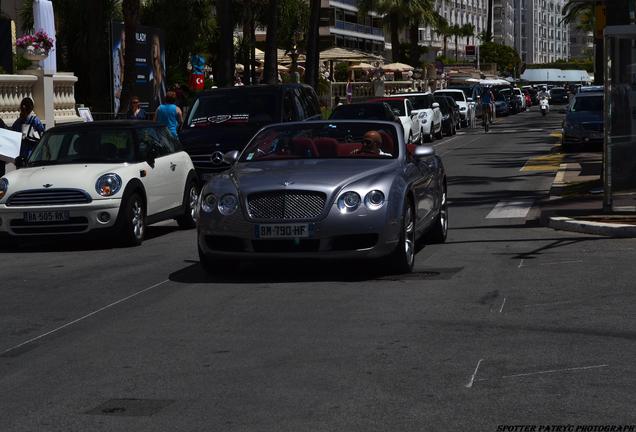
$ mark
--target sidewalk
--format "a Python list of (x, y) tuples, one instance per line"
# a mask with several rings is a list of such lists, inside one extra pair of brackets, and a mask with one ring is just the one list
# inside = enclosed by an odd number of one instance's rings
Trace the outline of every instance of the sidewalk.
[(603, 213), (603, 185), (601, 177), (602, 169), (602, 153), (573, 153), (565, 155), (552, 184), (549, 197), (540, 204), (540, 218), (542, 225), (551, 227), (555, 229), (614, 237), (636, 237), (636, 214)]

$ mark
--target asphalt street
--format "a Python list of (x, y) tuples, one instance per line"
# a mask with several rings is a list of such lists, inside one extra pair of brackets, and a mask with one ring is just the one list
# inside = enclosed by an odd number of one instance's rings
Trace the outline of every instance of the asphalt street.
[(635, 424), (636, 339), (634, 239), (613, 239), (556, 231), (538, 225), (537, 203), (547, 195), (561, 157), (553, 133), (559, 129), (562, 116), (554, 112), (544, 119), (536, 110), (497, 120), (488, 135), (478, 128), (433, 143), (447, 168), (450, 204), (450, 229), (447, 244), (424, 246), (417, 255), (415, 273), (398, 277), (383, 276), (367, 263), (281, 262), (243, 265), (238, 274), (221, 278), (207, 277), (198, 264), (194, 231), (182, 231), (172, 224), (150, 227), (148, 240), (139, 248), (112, 249), (92, 240), (27, 245), (17, 250), (0, 249), (0, 431), (485, 431), (496, 431), (499, 425), (530, 424)]

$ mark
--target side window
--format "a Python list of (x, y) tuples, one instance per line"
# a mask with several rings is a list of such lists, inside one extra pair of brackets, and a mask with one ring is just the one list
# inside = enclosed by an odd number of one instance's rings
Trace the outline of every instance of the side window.
[(406, 99), (406, 105), (407, 115), (410, 115), (413, 108), (412, 104), (410, 100)]
[(163, 127), (158, 129), (160, 137), (160, 143), (163, 149), (164, 149), (168, 152), (165, 154), (171, 154), (176, 152), (175, 143), (172, 135), (167, 128)]
[(299, 89), (297, 88), (293, 90), (294, 100), (295, 113), (296, 115), (295, 120), (302, 120), (306, 118), (305, 107), (304, 109), (303, 103), (302, 96)]
[(311, 90), (304, 88), (300, 89), (301, 98), (301, 102), (303, 103), (305, 114), (305, 118), (313, 117), (320, 113), (319, 107), (316, 106), (315, 99), (312, 94)]
[(168, 152), (165, 146), (161, 144), (161, 139), (156, 128), (142, 128), (137, 131), (139, 139), (139, 155), (143, 161), (151, 148), (155, 148), (157, 153), (157, 157), (165, 156)]
[(283, 122), (290, 122), (296, 120), (295, 110), (292, 93), (288, 91), (284, 93), (283, 104)]

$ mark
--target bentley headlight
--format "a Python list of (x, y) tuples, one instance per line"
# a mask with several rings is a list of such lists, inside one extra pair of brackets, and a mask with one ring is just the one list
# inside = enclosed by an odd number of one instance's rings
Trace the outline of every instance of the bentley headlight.
[(350, 191), (344, 193), (339, 197), (338, 202), (338, 207), (342, 213), (349, 213), (355, 211), (359, 206), (361, 202), (361, 198), (359, 194), (355, 192)]
[(9, 182), (8, 181), (6, 178), (0, 178), (0, 199), (4, 197), (8, 189)]
[(232, 194), (224, 194), (220, 199), (218, 203), (218, 209), (221, 214), (227, 216), (232, 215), (237, 210), (238, 206), (238, 200), (236, 196)]
[(380, 208), (384, 205), (385, 201), (385, 195), (380, 190), (374, 190), (370, 192), (365, 196), (365, 205), (370, 209), (375, 210)]
[(95, 188), (98, 194), (104, 197), (108, 197), (114, 195), (121, 189), (122, 183), (121, 177), (118, 175), (113, 173), (109, 173), (99, 177), (96, 183)]
[(211, 213), (213, 210), (216, 202), (216, 198), (214, 194), (211, 193), (204, 196), (202, 194), (201, 203), (201, 210), (207, 213)]

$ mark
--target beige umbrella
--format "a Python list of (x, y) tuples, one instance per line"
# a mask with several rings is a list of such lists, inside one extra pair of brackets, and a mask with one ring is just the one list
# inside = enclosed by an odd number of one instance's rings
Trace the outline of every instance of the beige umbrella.
[(372, 65), (367, 63), (360, 63), (358, 64), (352, 65), (348, 67), (348, 70), (371, 70), (376, 68)]
[(369, 57), (369, 55), (337, 47), (335, 47), (320, 52), (320, 60), (323, 61), (331, 60), (338, 61), (336, 60), (345, 61), (358, 61), (367, 60)]
[(411, 66), (403, 63), (393, 63), (382, 66), (382, 70), (389, 72), (402, 72), (411, 71), (415, 68)]

